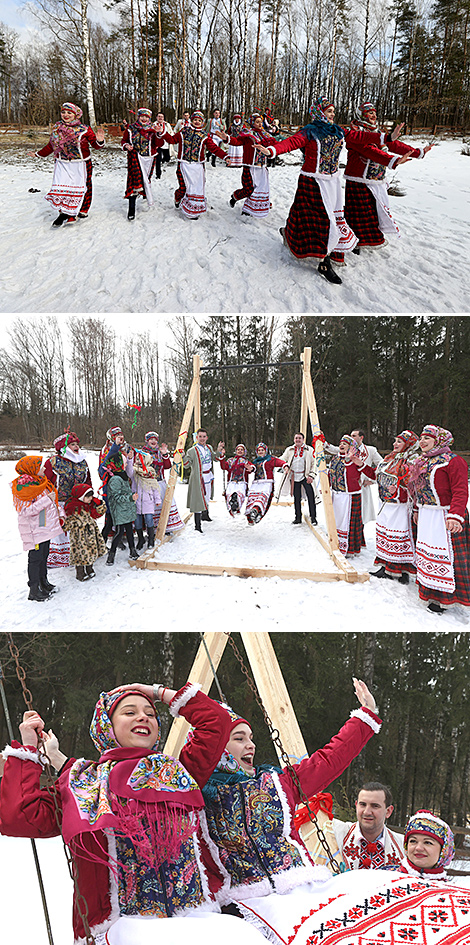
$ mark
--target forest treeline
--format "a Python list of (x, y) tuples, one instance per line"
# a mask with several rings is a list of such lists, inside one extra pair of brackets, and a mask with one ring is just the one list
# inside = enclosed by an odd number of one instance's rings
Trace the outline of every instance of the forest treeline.
[[(272, 632), (271, 638), (309, 753), (323, 746), (339, 729), (356, 705), (351, 676), (363, 677), (375, 695), (383, 723), (381, 733), (372, 739), (352, 765), (331, 787), (338, 808), (351, 809), (359, 786), (366, 780), (379, 780), (391, 786), (395, 804), (393, 823), (403, 826), (409, 814), (422, 807), (432, 809), (454, 825), (465, 826), (470, 810), (470, 744), (469, 707), (470, 651), (467, 632), (325, 632)], [(126, 682), (160, 682), (179, 689), (186, 681), (201, 639), (197, 632), (21, 633), (13, 635), (33, 698), (33, 704), (56, 734), (66, 755), (96, 757), (87, 731), (98, 693)], [(258, 763), (277, 761), (264, 719), (229, 644), (216, 674), (224, 697), (253, 727)], [(3, 671), (6, 698), (15, 732), (25, 708), (6, 634), (0, 635), (0, 661)], [(172, 720), (163, 706), (159, 711), (165, 738)], [(9, 741), (4, 715), (0, 710), (0, 736), (2, 746)], [(245, 652), (239, 633), (232, 636), (242, 656)], [(215, 684), (209, 694), (219, 699)]]
[(58, 119), (60, 104), (65, 100), (79, 101), (89, 122), (118, 122), (133, 116), (129, 111), (143, 105), (165, 111), (167, 120), (174, 122), (187, 107), (220, 108), (225, 118), (269, 106), (283, 123), (304, 123), (313, 97), (323, 93), (334, 99), (340, 121), (348, 121), (363, 98), (375, 102), (381, 119), (404, 120), (409, 131), (415, 126), (445, 126), (464, 131), (470, 127), (469, 0), (434, 0), (424, 5), (415, 0), (389, 0), (383, 4), (367, 0), (281, 0), (113, 0), (92, 6), (85, 0), (31, 0), (27, 5), (31, 23), (39, 30), (37, 42), (21, 43), (17, 32), (0, 24), (0, 120), (42, 125)]
[[(171, 447), (175, 445), (192, 379), (193, 355), (198, 352), (202, 360), (201, 404), (202, 420), (212, 441), (224, 440), (229, 448), (242, 441), (251, 449), (262, 439), (275, 451), (283, 450), (299, 427), (301, 396), (301, 354), (305, 346), (312, 349), (312, 377), (321, 425), (329, 442), (337, 443), (341, 435), (357, 427), (365, 429), (366, 441), (388, 451), (397, 432), (410, 427), (419, 433), (424, 423), (436, 423), (453, 431), (457, 451), (469, 450), (470, 410), (470, 319), (465, 316), (298, 316), (287, 318), (252, 316), (214, 316), (199, 320), (191, 316), (171, 317), (172, 339), (162, 351), (147, 330), (120, 336), (109, 323), (95, 317), (22, 317), (12, 321), (8, 343), (0, 352), (0, 442), (39, 450), (49, 445), (69, 424), (87, 448), (100, 448), (110, 425), (121, 424), (129, 442), (142, 445), (146, 431), (154, 428)], [(137, 413), (130, 404), (142, 407)]]

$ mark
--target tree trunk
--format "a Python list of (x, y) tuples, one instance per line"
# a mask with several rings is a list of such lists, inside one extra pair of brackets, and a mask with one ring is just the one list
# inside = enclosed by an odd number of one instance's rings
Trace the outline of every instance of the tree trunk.
[(87, 104), (89, 121), (90, 126), (96, 128), (96, 121), (93, 94), (93, 90), (91, 70), (90, 51), (89, 36), (87, 16), (87, 0), (81, 0), (81, 26), (83, 50), (83, 66), (84, 80)]

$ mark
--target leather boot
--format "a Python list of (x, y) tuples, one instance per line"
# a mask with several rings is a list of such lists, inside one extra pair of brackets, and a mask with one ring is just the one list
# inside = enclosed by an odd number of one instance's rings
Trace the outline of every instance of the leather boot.
[(85, 567), (86, 573), (90, 579), (96, 576), (96, 574), (94, 570), (93, 565), (88, 565)]
[(136, 529), (137, 535), (138, 536), (137, 549), (139, 551), (143, 548), (145, 544), (145, 540), (143, 534), (143, 528), (139, 529)]
[(196, 530), (201, 533), (204, 533), (202, 532), (201, 521), (201, 513), (194, 513), (195, 526), (195, 530)]
[(39, 585), (31, 585), (29, 590), (29, 594), (28, 599), (41, 602), (49, 599), (49, 593), (42, 591)]
[(47, 577), (40, 579), (39, 585), (41, 590), (49, 595), (53, 593), (58, 593), (58, 588), (50, 583), (48, 582)]
[(85, 573), (85, 567), (83, 566), (76, 566), (76, 579), (79, 581), (83, 582), (87, 580), (89, 580), (89, 575)]
[[(148, 543), (147, 547), (149, 548), (154, 547), (155, 543), (155, 528), (152, 526), (148, 526), (147, 529), (148, 539)], [(139, 544), (137, 547), (139, 548)]]

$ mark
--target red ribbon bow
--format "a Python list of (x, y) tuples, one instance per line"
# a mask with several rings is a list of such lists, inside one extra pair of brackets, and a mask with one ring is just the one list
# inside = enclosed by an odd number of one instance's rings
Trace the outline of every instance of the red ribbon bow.
[[(332, 821), (333, 817), (333, 799), (331, 794), (327, 793), (319, 793), (308, 798), (308, 807), (312, 813), (317, 814), (320, 810), (327, 814), (328, 818)], [(310, 820), (308, 813), (307, 806), (304, 804), (298, 806), (298, 808), (294, 816), (294, 825), (297, 830), (305, 823)]]

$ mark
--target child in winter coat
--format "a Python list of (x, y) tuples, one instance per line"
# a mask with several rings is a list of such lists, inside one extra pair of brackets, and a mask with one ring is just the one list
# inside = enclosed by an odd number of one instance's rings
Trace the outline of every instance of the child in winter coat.
[(152, 461), (152, 457), (149, 453), (128, 449), (126, 471), (131, 480), (131, 488), (137, 495), (136, 505), (137, 511), (135, 525), (138, 537), (137, 550), (140, 551), (145, 545), (143, 533), (144, 521), (147, 529), (148, 543), (148, 548), (153, 547), (155, 543), (155, 537), (154, 516), (156, 509), (161, 507), (162, 499), (158, 483), (158, 475)]
[(50, 539), (56, 537), (62, 531), (58, 508), (58, 496), (56, 488), (43, 473), (42, 466), (43, 456), (26, 456), (19, 460), (15, 468), (19, 475), (11, 484), (14, 505), (18, 515), (18, 524), (24, 550), (28, 551), (28, 568), (29, 600), (44, 601), (56, 590), (55, 586), (49, 583), (47, 577), (47, 560), (49, 552)]
[(72, 489), (72, 497), (65, 505), (65, 511), (66, 517), (63, 530), (70, 534), (70, 563), (76, 566), (76, 579), (83, 582), (92, 578), (96, 575), (93, 568), (94, 561), (106, 553), (106, 546), (95, 520), (105, 515), (106, 507), (104, 502), (93, 496), (93, 491), (87, 484), (77, 484)]
[(129, 557), (136, 560), (139, 556), (134, 544), (133, 525), (136, 518), (136, 507), (137, 493), (132, 493), (129, 476), (111, 459), (107, 464), (107, 470), (111, 474), (108, 482), (107, 491), (108, 502), (112, 519), (116, 532), (107, 559), (107, 565), (113, 566), (117, 547), (125, 531), (129, 547)]

